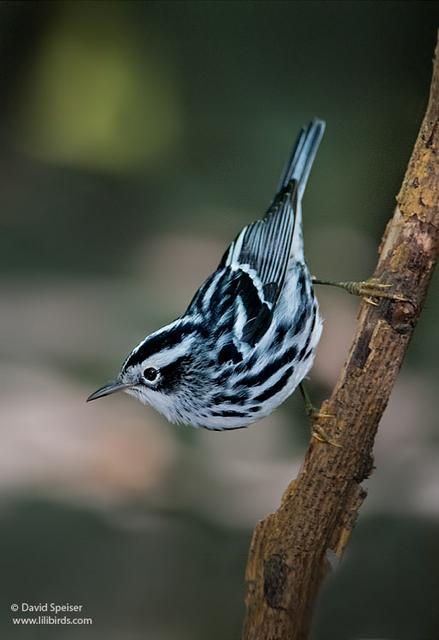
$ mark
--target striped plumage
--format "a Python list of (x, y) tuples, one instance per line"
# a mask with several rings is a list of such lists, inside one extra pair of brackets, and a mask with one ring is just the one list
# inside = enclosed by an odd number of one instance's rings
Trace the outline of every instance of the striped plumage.
[(264, 218), (245, 227), (226, 251), (217, 269), (199, 289), (183, 315), (175, 321), (145, 338), (127, 357), (116, 380), (94, 393), (89, 399), (94, 399), (121, 389), (154, 407), (171, 421), (211, 429), (231, 429), (243, 427), (269, 414), (293, 392), (311, 367), (322, 326), (309, 272), (304, 260), (301, 216), (301, 202), (308, 178), (325, 126), (321, 120), (315, 120), (300, 133), (281, 178), (277, 193)]

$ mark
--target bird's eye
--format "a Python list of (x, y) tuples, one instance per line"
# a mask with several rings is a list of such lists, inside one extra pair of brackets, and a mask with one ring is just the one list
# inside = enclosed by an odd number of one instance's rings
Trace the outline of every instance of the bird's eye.
[(150, 382), (154, 382), (157, 379), (159, 372), (158, 370), (152, 367), (147, 367), (143, 372), (144, 379)]

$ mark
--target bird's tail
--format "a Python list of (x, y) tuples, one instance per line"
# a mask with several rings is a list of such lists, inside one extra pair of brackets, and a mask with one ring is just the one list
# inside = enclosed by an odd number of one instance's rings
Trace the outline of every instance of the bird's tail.
[(279, 183), (278, 192), (285, 188), (292, 179), (298, 182), (298, 200), (301, 201), (317, 151), (325, 129), (325, 123), (323, 120), (315, 119), (302, 129), (297, 138), (289, 159), (284, 169)]
[(279, 191), (282, 191), (292, 181), (296, 181), (297, 185), (297, 189), (294, 193), (294, 229), (290, 255), (295, 261), (304, 262), (304, 256), (302, 227), (302, 198), (317, 151), (325, 129), (325, 122), (315, 118), (307, 127), (302, 129), (298, 136), (288, 161), (284, 169), (279, 185)]

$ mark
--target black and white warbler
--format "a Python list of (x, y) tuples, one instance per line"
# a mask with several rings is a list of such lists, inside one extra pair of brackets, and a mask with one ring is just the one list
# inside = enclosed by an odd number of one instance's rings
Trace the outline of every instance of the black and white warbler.
[(242, 428), (269, 414), (293, 393), (310, 369), (322, 329), (322, 323), (311, 277), (304, 259), (302, 228), (302, 199), (313, 162), (325, 128), (325, 122), (316, 119), (300, 132), (281, 178), (277, 192), (264, 218), (245, 227), (226, 251), (217, 269), (198, 290), (184, 314), (176, 320), (145, 338), (127, 357), (117, 378), (90, 395), (88, 401), (122, 390), (163, 413), (169, 421), (217, 430)]
[[(311, 367), (322, 330), (322, 322), (312, 283), (333, 285), (363, 297), (371, 304), (378, 304), (371, 298), (386, 298), (396, 301), (405, 301), (404, 296), (388, 293), (388, 285), (374, 279), (358, 282), (335, 282), (320, 280), (311, 277), (304, 259), (302, 228), (302, 199), (313, 162), (325, 128), (324, 121), (316, 119), (300, 132), (282, 175), (277, 192), (264, 217), (245, 227), (226, 251), (217, 269), (197, 291), (184, 314), (173, 322), (145, 338), (127, 357), (117, 378), (89, 396), (89, 401), (123, 390), (158, 410), (172, 422), (218, 430), (242, 428), (268, 415), (300, 386), (309, 415), (314, 411), (301, 383)], [(313, 434), (318, 440), (331, 441), (314, 430)]]

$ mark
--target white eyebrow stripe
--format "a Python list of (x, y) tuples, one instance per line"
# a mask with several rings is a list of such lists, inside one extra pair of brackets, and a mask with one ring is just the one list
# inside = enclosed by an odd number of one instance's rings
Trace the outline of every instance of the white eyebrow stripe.
[(165, 349), (147, 358), (141, 365), (144, 368), (148, 366), (159, 368), (166, 366), (181, 357), (188, 354), (192, 350), (192, 346), (196, 335), (187, 335), (181, 342), (171, 348)]

